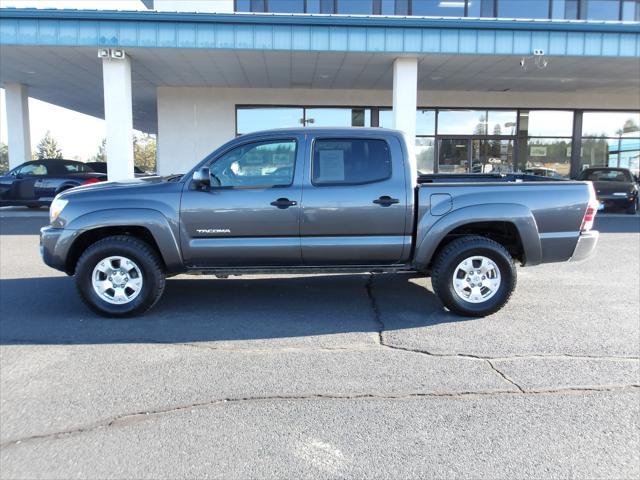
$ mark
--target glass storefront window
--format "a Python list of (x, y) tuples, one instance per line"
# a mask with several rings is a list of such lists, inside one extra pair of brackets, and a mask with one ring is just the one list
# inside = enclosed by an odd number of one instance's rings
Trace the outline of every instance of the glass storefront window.
[(435, 135), (435, 110), (430, 110), (418, 109), (416, 115), (416, 135)]
[(268, 0), (268, 11), (272, 13), (304, 13), (304, 0)]
[(348, 14), (371, 15), (373, 12), (373, 2), (370, 0), (338, 0), (337, 5), (337, 13), (342, 14)]
[(508, 135), (510, 136), (515, 135), (517, 122), (517, 111), (500, 111), (488, 110), (487, 131), (487, 135)]
[(513, 140), (487, 139), (474, 139), (472, 142), (472, 158), (471, 173), (509, 173), (514, 171)]
[(246, 107), (241, 107), (237, 109), (237, 134), (243, 134), (266, 129), (275, 128), (287, 128), (300, 127), (304, 115), (303, 108), (277, 107), (262, 107), (258, 108)]
[(415, 152), (418, 172), (422, 174), (430, 173), (434, 173), (435, 145), (435, 139), (432, 137), (416, 137)]
[(497, 14), (499, 18), (518, 18), (541, 19), (549, 18), (549, 0), (498, 0)]
[(556, 138), (530, 138), (527, 142), (527, 155), (523, 165), (523, 169), (545, 169), (549, 171), (544, 176), (554, 176), (559, 175), (565, 177), (569, 177), (571, 160), (571, 146), (572, 142), (571, 138), (566, 138), (562, 139)]
[(465, 10), (465, 0), (453, 0), (449, 1), (437, 0), (421, 0), (417, 1), (413, 0), (412, 7), (412, 15), (417, 16), (435, 16), (458, 17), (463, 17)]
[(467, 7), (467, 17), (495, 17), (495, 5), (494, 0), (468, 0)]
[(583, 117), (582, 135), (585, 137), (613, 137), (624, 134), (635, 134), (635, 136), (640, 137), (640, 112), (584, 112)]
[(578, 19), (578, 4), (579, 0), (552, 0), (552, 19)]
[(334, 13), (334, 0), (306, 0), (307, 13), (313, 13), (330, 14)]
[(349, 126), (366, 127), (371, 126), (371, 118), (370, 109), (356, 108), (307, 108), (305, 116), (307, 125), (313, 126), (336, 127), (351, 127)]
[(440, 110), (438, 116), (438, 134), (455, 135), (485, 135), (487, 132), (487, 112), (483, 110)]
[(640, 21), (640, 1), (636, 0), (623, 0), (622, 9), (622, 16), (621, 20), (626, 21)]
[(409, 15), (409, 0), (380, 0), (380, 7), (382, 15)]
[(618, 20), (620, 12), (620, 0), (583, 0), (581, 18), (589, 20)]
[(520, 110), (520, 131), (530, 136), (536, 136), (549, 137), (556, 136), (561, 137), (565, 136), (568, 137), (572, 136), (573, 126), (573, 111), (536, 110)]

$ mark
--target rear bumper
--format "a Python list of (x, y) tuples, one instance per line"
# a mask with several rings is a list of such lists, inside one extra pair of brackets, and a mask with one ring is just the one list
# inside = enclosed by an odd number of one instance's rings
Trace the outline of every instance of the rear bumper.
[(599, 236), (599, 231), (590, 231), (588, 232), (584, 232), (578, 237), (578, 241), (570, 261), (580, 261), (588, 258), (594, 254), (595, 252)]

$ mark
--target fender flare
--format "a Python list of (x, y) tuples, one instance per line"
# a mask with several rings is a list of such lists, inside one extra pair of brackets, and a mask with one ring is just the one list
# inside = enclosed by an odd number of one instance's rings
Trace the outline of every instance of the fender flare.
[(506, 222), (514, 224), (521, 239), (526, 265), (536, 265), (542, 262), (542, 250), (537, 223), (530, 209), (520, 204), (484, 204), (465, 207), (455, 210), (434, 221), (434, 217), (428, 213), (422, 217), (417, 226), (416, 248), (414, 258), (414, 262), (418, 269), (425, 269), (431, 261), (436, 250), (442, 241), (451, 231), (466, 224), (495, 221), (500, 222)]
[(73, 242), (84, 233), (95, 229), (111, 227), (125, 227), (129, 226), (146, 228), (150, 232), (158, 247), (161, 256), (169, 272), (179, 271), (183, 269), (182, 257), (178, 239), (175, 233), (179, 229), (163, 214), (158, 210), (139, 208), (119, 208), (93, 211), (73, 219), (65, 228), (74, 232), (67, 248), (72, 246)]

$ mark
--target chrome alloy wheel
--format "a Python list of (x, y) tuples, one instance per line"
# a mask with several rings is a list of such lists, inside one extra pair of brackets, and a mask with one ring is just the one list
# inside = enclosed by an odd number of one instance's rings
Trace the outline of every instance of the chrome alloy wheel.
[(481, 303), (486, 301), (493, 297), (497, 292), (501, 283), (500, 271), (495, 262), (488, 258), (483, 256), (473, 256), (464, 260), (458, 265), (454, 271), (452, 279), (454, 290), (460, 299), (472, 303)]
[(95, 293), (102, 299), (109, 303), (119, 305), (127, 304), (135, 299), (141, 292), (143, 281), (141, 270), (136, 263), (126, 257), (118, 256), (111, 256), (99, 261), (92, 273), (92, 283)]

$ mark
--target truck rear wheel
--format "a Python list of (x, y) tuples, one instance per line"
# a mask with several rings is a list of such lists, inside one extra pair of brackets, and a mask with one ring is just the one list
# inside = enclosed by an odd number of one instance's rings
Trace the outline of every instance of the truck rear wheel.
[(78, 261), (75, 271), (76, 286), (85, 304), (96, 313), (109, 317), (122, 317), (138, 315), (150, 309), (161, 297), (165, 284), (165, 277), (161, 261), (156, 251), (145, 242), (139, 239), (125, 235), (118, 235), (105, 238), (88, 247)]
[(449, 310), (460, 315), (479, 317), (489, 315), (498, 311), (506, 304), (515, 288), (517, 277), (517, 270), (509, 253), (503, 246), (488, 238), (477, 236), (465, 236), (452, 241), (440, 253), (435, 261), (432, 273), (432, 284), (435, 293)]

